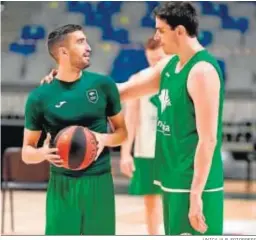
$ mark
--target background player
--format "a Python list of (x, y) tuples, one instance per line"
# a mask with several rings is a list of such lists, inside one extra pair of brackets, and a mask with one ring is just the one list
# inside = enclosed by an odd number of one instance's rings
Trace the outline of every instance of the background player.
[[(87, 170), (73, 171), (62, 168), (60, 157), (56, 153), (57, 149), (48, 146), (59, 131), (67, 126), (76, 125), (85, 126), (95, 132), (102, 150), (104, 146), (111, 147), (120, 145), (125, 139), (127, 135), (124, 119), (121, 110), (119, 95), (115, 83), (108, 77), (94, 73), (82, 71), (90, 65), (90, 54), (91, 50), (81, 26), (77, 25), (66, 25), (51, 32), (48, 37), (48, 47), (50, 55), (55, 59), (58, 65), (58, 72), (52, 83), (42, 85), (30, 93), (25, 107), (25, 126), (22, 153), (23, 161), (30, 165), (46, 161), (51, 162), (51, 171), (47, 194), (46, 215), (46, 225), (45, 234), (50, 235), (79, 235), (83, 234), (90, 235), (115, 235), (115, 211), (113, 181), (110, 171), (110, 154), (108, 148), (104, 148), (95, 162)], [(43, 129), (48, 134), (43, 147), (38, 148), (37, 145)], [(107, 118), (109, 118), (114, 129), (114, 133), (107, 134)]]
[(204, 49), (197, 40), (198, 26), (198, 21), (195, 8), (188, 2), (166, 2), (155, 10), (156, 20), (156, 38), (161, 40), (161, 44), (166, 54), (177, 54), (173, 57), (168, 57), (151, 69), (148, 76), (140, 76), (138, 80), (130, 81), (120, 85), (121, 99), (126, 100), (139, 97), (148, 94), (159, 92), (160, 105), (158, 111), (156, 150), (157, 175), (155, 177), (155, 183), (161, 187), (164, 192), (163, 196), (165, 233), (168, 235), (191, 234), (221, 235), (223, 231), (223, 169), (221, 155), (222, 129), (222, 114), (224, 94), (224, 83), (221, 71), (215, 58)]
[[(161, 212), (160, 199), (158, 195), (160, 193), (160, 189), (153, 183), (154, 179), (154, 166), (155, 146), (157, 115), (156, 96), (148, 95), (139, 99), (128, 101), (125, 105), (125, 115), (128, 134), (128, 138), (121, 147), (121, 171), (131, 178), (129, 189), (129, 193), (133, 195), (144, 195), (145, 213), (148, 231), (149, 235), (158, 235), (161, 221)], [(153, 66), (163, 58), (166, 56), (163, 51), (160, 45), (160, 41), (153, 40), (155, 39), (150, 37), (145, 46), (145, 52), (149, 65)], [(131, 81), (140, 77), (140, 75), (146, 75), (148, 70), (146, 69), (134, 75), (128, 80)], [(134, 160), (131, 154), (134, 141), (135, 141), (134, 154)]]

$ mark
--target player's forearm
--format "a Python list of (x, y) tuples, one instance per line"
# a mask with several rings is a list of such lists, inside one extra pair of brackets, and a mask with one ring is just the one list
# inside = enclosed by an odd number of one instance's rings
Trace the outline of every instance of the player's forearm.
[(103, 134), (103, 137), (104, 145), (108, 147), (113, 147), (120, 146), (127, 138), (127, 131), (125, 127), (123, 128), (119, 128), (115, 129), (113, 133), (109, 134)]
[(214, 139), (210, 139), (212, 140), (199, 141), (197, 147), (195, 157), (194, 170), (194, 174), (191, 189), (191, 194), (194, 195), (201, 195), (205, 187), (208, 177), (212, 162), (212, 160), (216, 144), (216, 140)]
[(124, 141), (121, 147), (121, 156), (126, 156), (131, 154), (133, 142), (134, 142), (134, 138), (135, 134), (134, 132), (130, 132), (128, 127), (128, 131), (129, 133), (126, 141)]
[(121, 147), (121, 156), (126, 156), (131, 154), (132, 146), (135, 138), (135, 134), (137, 122), (137, 111), (137, 101), (132, 101), (132, 104), (128, 103), (127, 106), (125, 117), (127, 130), (128, 134), (126, 141), (124, 141)]
[(40, 152), (40, 148), (35, 148), (31, 146), (27, 145), (29, 146), (23, 146), (22, 151), (22, 160), (27, 164), (36, 164), (41, 162), (45, 159), (42, 159), (42, 154)]

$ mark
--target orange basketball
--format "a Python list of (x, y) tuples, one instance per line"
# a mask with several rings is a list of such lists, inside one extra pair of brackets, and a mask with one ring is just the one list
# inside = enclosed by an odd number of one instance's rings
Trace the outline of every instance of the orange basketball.
[(68, 169), (75, 170), (79, 170), (84, 169), (91, 165), (95, 159), (97, 154), (97, 141), (94, 134), (87, 128), (80, 126), (71, 126), (66, 128), (65, 128), (58, 133), (54, 140), (54, 145), (58, 148), (59, 152), (58, 153), (64, 162), (64, 167)]

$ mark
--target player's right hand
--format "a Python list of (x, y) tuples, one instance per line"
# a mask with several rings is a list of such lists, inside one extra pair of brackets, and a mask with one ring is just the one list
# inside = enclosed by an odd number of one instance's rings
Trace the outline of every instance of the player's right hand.
[(106, 134), (99, 133), (92, 131), (91, 131), (94, 135), (96, 139), (97, 143), (97, 153), (95, 158), (95, 162), (96, 161), (105, 147), (105, 142)]
[(124, 156), (121, 158), (120, 165), (121, 172), (131, 178), (135, 169), (133, 157), (130, 155), (126, 155), (128, 156)]
[(41, 79), (40, 83), (41, 85), (45, 83), (49, 83), (53, 80), (57, 73), (57, 70), (56, 69), (52, 69), (50, 73)]
[(194, 194), (191, 193), (190, 196), (190, 202), (189, 215), (188, 215), (191, 226), (197, 231), (203, 234), (207, 231), (208, 227), (206, 223), (206, 220), (203, 213), (203, 202), (201, 196)]
[(62, 167), (63, 165), (63, 161), (57, 153), (58, 152), (58, 148), (50, 148), (50, 143), (51, 137), (49, 133), (47, 133), (47, 136), (45, 140), (44, 141), (43, 147), (42, 147), (38, 149), (39, 153), (40, 154), (42, 159), (47, 161), (58, 167)]

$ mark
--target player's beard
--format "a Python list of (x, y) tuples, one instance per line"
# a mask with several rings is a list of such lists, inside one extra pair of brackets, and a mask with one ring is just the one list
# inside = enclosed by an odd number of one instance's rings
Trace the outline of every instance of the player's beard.
[(71, 64), (76, 67), (78, 69), (83, 70), (89, 67), (90, 65), (90, 59), (86, 61), (83, 59), (83, 57), (79, 59), (78, 59)]

